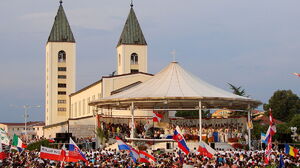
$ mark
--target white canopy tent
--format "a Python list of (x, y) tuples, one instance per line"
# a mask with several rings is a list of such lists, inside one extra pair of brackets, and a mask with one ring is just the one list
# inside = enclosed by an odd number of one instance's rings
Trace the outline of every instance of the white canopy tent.
[[(126, 109), (130, 108), (132, 112), (132, 121), (134, 116), (134, 109), (150, 109), (157, 110), (161, 109), (170, 110), (179, 110), (190, 109), (199, 110), (200, 136), (201, 138), (201, 110), (203, 107), (207, 109), (212, 108), (223, 108), (241, 110), (246, 110), (250, 111), (251, 108), (255, 108), (262, 102), (246, 97), (239, 96), (221, 89), (209, 84), (183, 69), (177, 62), (172, 62), (161, 71), (148, 80), (132, 88), (111, 96), (107, 97), (92, 102), (89, 104), (99, 108)], [(250, 121), (250, 112), (248, 115)]]

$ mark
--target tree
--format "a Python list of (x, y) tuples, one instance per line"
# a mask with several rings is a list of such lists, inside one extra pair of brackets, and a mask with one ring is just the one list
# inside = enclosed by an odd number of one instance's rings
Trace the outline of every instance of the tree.
[[(295, 114), (300, 114), (299, 112), (300, 102), (299, 97), (290, 90), (279, 90), (275, 92), (274, 92), (273, 96), (270, 98), (268, 104), (264, 104), (264, 109), (265, 111), (269, 111), (270, 107), (272, 110), (272, 114), (274, 118), (282, 121), (287, 122), (291, 120)], [(269, 114), (270, 113), (266, 113), (267, 117)]]
[(297, 127), (297, 132), (299, 135), (300, 131), (300, 114), (297, 114), (296, 116), (295, 114), (289, 123), (289, 127)]
[(229, 83), (227, 84), (231, 87), (230, 88), (233, 92), (235, 94), (240, 96), (249, 97), (246, 93), (244, 88), (243, 90), (241, 86), (238, 87), (233, 85)]
[(98, 127), (94, 133), (95, 133), (98, 138), (101, 145), (105, 145), (105, 144), (108, 139), (107, 137), (108, 137), (104, 130), (103, 131), (102, 127)]

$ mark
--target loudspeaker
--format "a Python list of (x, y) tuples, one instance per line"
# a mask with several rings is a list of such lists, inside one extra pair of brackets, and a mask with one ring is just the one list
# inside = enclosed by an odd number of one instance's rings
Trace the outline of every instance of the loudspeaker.
[(68, 143), (70, 138), (72, 137), (72, 133), (56, 133), (56, 138), (54, 138), (55, 142), (58, 143)]

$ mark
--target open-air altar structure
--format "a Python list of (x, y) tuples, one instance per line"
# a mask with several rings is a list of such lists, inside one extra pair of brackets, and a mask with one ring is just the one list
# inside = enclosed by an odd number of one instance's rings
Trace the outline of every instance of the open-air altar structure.
[[(131, 110), (131, 122), (134, 123), (135, 115), (135, 110), (171, 111), (182, 110), (199, 110), (199, 136), (201, 142), (202, 130), (202, 115), (201, 111), (205, 109), (222, 109), (224, 108), (239, 111), (248, 111), (248, 123), (251, 119), (251, 110), (255, 108), (261, 104), (261, 102), (247, 97), (239, 96), (221, 89), (209, 84), (183, 69), (177, 62), (171, 62), (168, 66), (148, 80), (132, 88), (111, 96), (91, 102), (90, 105), (103, 109)], [(130, 140), (137, 140), (134, 136), (134, 129), (132, 126), (131, 129)], [(249, 148), (251, 148), (251, 133), (249, 128), (248, 130), (249, 144)]]

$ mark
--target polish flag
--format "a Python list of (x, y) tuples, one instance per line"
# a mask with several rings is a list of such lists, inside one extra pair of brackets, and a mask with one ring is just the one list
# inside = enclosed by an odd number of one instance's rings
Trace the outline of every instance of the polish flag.
[(139, 161), (143, 163), (150, 163), (150, 160), (154, 161), (155, 163), (156, 161), (155, 157), (145, 152), (140, 150), (139, 153)]
[(204, 142), (202, 141), (200, 141), (198, 149), (199, 155), (203, 155), (206, 156), (211, 159), (211, 157), (212, 159), (215, 153), (216, 155), (216, 151)]
[(62, 150), (58, 149), (49, 148), (41, 146), (40, 151), (40, 158), (45, 159), (59, 161), (61, 161), (62, 157), (61, 155), (61, 151)]
[(153, 110), (153, 122), (160, 122), (163, 117), (163, 115), (158, 113), (159, 112), (154, 112)]
[(299, 77), (300, 77), (300, 74), (298, 73), (292, 73), (295, 75)]
[(5, 152), (3, 151), (2, 147), (2, 143), (0, 143), (0, 160), (5, 160), (3, 159), (7, 158), (7, 156)]

